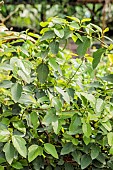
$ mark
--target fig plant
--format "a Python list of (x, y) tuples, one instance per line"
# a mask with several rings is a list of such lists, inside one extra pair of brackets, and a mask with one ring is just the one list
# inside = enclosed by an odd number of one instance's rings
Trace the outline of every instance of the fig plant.
[[(93, 169), (113, 169), (113, 91), (113, 70), (107, 56), (111, 59), (112, 58), (113, 48), (112, 39), (110, 46), (101, 40), (104, 38), (110, 39), (104, 35), (108, 28), (103, 31), (100, 27), (91, 23), (90, 18), (80, 20), (74, 17), (68, 17), (65, 19), (54, 17), (40, 23), (42, 29), (39, 35), (29, 32), (29, 30), (19, 33), (11, 31), (4, 31), (0, 32), (0, 170), (7, 170), (20, 169), (39, 170), (43, 169), (48, 170), (54, 169), (56, 170)], [(66, 43), (71, 39), (77, 46), (76, 52), (74, 53), (66, 49)], [(88, 50), (96, 39), (102, 46), (98, 49)]]

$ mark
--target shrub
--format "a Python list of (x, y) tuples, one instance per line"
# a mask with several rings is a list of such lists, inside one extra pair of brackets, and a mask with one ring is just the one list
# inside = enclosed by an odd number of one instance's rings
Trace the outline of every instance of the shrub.
[[(97, 25), (91, 24), (89, 19), (80, 20), (74, 17), (68, 17), (65, 19), (54, 17), (45, 22), (40, 23), (43, 28), (40, 35), (28, 32), (24, 33), (17, 33), (9, 31), (0, 32), (1, 41), (0, 39), (0, 112), (0, 169), (28, 169), (35, 170), (44, 169), (49, 170), (53, 169), (57, 170), (64, 169), (66, 170), (71, 169), (113, 169), (113, 123), (112, 119), (113, 115), (113, 98), (112, 93), (113, 79), (112, 68), (106, 56), (108, 55), (112, 64), (112, 54), (113, 44), (109, 46), (102, 41), (104, 34), (107, 30), (102, 31)], [(72, 39), (78, 47), (75, 54), (65, 49), (68, 39)], [(89, 54), (86, 53), (94, 40), (98, 40), (103, 46)]]

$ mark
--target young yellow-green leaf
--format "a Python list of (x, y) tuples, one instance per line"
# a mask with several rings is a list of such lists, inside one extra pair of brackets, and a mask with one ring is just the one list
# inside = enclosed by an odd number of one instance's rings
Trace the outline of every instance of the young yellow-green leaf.
[(108, 144), (113, 147), (113, 132), (109, 132), (107, 135), (108, 140)]
[(0, 166), (0, 170), (4, 170), (4, 166)]
[(25, 158), (26, 158), (27, 154), (27, 149), (25, 145), (26, 145), (26, 142), (21, 136), (15, 135), (13, 136), (12, 137), (12, 142), (14, 147), (15, 147), (19, 154)]
[(15, 83), (11, 88), (12, 99), (16, 102), (20, 99), (22, 91), (22, 85), (18, 83)]
[(99, 49), (95, 52), (93, 54), (93, 59), (94, 57), (92, 64), (93, 69), (95, 69), (99, 63), (101, 58), (102, 54), (105, 53), (106, 49), (105, 48), (101, 48)]
[(3, 151), (5, 152), (5, 156), (8, 163), (11, 164), (13, 162), (15, 151), (15, 149), (11, 143), (6, 143), (4, 146)]
[(90, 156), (86, 154), (82, 156), (81, 159), (81, 169), (85, 169), (86, 168), (91, 164), (92, 160)]
[(49, 143), (45, 143), (44, 146), (44, 147), (47, 152), (47, 153), (51, 154), (54, 158), (58, 159), (58, 156), (55, 146)]
[(86, 22), (88, 22), (92, 20), (89, 18), (85, 18), (81, 20), (81, 23)]
[(38, 74), (38, 78), (40, 82), (40, 83), (44, 84), (47, 79), (49, 73), (49, 69), (47, 64), (43, 63), (41, 63), (37, 68), (37, 70), (36, 70)]
[(105, 28), (106, 29), (102, 32), (105, 33), (109, 31), (109, 27)]
[(67, 16), (67, 18), (68, 18), (77, 22), (80, 23), (80, 20), (78, 18), (74, 17)]
[(108, 58), (111, 64), (113, 64), (113, 54), (108, 54)]
[(40, 24), (42, 27), (46, 27), (49, 23), (50, 22), (40, 22)]
[(41, 156), (43, 154), (43, 150), (41, 146), (35, 145), (31, 145), (28, 149), (28, 161), (31, 162), (38, 156)]

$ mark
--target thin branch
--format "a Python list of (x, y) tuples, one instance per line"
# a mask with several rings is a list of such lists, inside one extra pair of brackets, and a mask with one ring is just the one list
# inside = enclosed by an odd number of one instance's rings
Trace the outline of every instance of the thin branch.
[[(82, 62), (77, 69), (75, 73), (71, 76), (67, 82), (66, 86), (70, 84), (71, 81), (77, 73), (82, 65), (84, 60), (84, 56), (82, 59)], [(66, 87), (63, 88), (63, 89), (64, 90)]]

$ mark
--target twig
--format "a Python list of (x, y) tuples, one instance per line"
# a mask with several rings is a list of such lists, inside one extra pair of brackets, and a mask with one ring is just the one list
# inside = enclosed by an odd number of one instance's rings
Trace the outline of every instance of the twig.
[[(77, 73), (81, 66), (82, 66), (84, 60), (84, 56), (82, 59), (82, 62), (79, 66), (76, 71), (69, 79), (66, 85), (69, 85), (71, 81)], [(66, 87), (63, 88), (63, 89), (64, 90)]]

